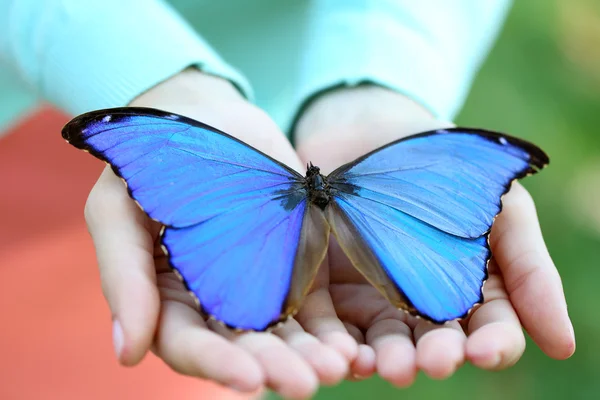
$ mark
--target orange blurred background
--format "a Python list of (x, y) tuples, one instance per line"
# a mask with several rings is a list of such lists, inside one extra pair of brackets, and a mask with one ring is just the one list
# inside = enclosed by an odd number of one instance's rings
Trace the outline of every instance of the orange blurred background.
[(127, 399), (142, 398), (146, 400), (183, 399), (240, 399), (245, 398), (209, 382), (177, 375), (153, 355), (148, 355), (139, 367), (131, 368), (120, 367), (113, 354), (111, 339), (111, 317), (101, 293), (93, 246), (83, 219), (83, 207), (88, 193), (105, 165), (82, 152), (75, 151), (60, 138), (60, 130), (69, 118), (51, 108), (40, 108), (24, 118), (0, 138), (0, 208), (2, 212), (0, 231), (0, 390), (1, 400), (58, 399), (62, 400)]

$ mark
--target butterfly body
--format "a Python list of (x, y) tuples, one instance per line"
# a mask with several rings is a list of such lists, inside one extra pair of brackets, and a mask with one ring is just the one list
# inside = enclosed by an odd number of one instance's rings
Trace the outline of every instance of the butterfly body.
[(514, 180), (538, 171), (548, 163), (548, 157), (533, 144), (500, 133), (466, 128), (455, 128), (426, 132), (393, 142), (325, 175), (310, 163), (304, 176), (224, 132), (194, 120), (158, 110), (141, 108), (121, 108), (95, 111), (75, 118), (63, 128), (63, 137), (73, 145), (109, 163), (127, 185), (129, 194), (150, 217), (165, 226), (160, 237), (172, 267), (177, 271), (206, 314), (237, 330), (266, 330), (298, 311), (326, 254), (331, 232), (354, 267), (396, 307), (437, 324), (464, 317), (483, 300), (482, 290), (491, 256), (488, 238), (494, 218), (501, 211), (501, 199)]
[(329, 204), (331, 197), (330, 189), (327, 180), (327, 178), (320, 173), (320, 168), (311, 164), (307, 167), (307, 171), (305, 179), (309, 198), (311, 203), (317, 205), (322, 211)]

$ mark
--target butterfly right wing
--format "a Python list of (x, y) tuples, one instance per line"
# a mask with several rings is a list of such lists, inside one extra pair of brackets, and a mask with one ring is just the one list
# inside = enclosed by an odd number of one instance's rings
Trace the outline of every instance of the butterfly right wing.
[(495, 132), (461, 128), (452, 128), (414, 135), (389, 144), (337, 169), (328, 176), (333, 199), (328, 210), (330, 223), (338, 241), (357, 269), (395, 305), (423, 318), (439, 323), (463, 317), (478, 303), (483, 301), (482, 288), (487, 276), (487, 264), (491, 255), (487, 240), (494, 219), (501, 209), (501, 198), (508, 190), (512, 181), (543, 168), (548, 162), (548, 156), (534, 144)]

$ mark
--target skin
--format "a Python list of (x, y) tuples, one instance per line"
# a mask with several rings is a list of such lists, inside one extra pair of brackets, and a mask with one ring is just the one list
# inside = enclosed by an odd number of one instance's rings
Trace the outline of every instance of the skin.
[[(252, 392), (267, 387), (288, 398), (308, 398), (322, 385), (336, 384), (343, 379), (362, 379), (376, 373), (399, 387), (410, 386), (419, 370), (436, 379), (448, 379), (466, 360), (483, 369), (498, 370), (512, 366), (523, 354), (525, 342), (522, 326), (545, 353), (556, 359), (567, 359), (575, 351), (575, 340), (565, 301), (560, 278), (544, 244), (532, 199), (521, 185), (516, 184), (504, 198), (504, 210), (495, 222), (490, 238), (495, 258), (490, 264), (490, 278), (484, 289), (485, 302), (465, 321), (436, 326), (409, 316), (395, 309), (355, 271), (334, 240), (313, 287), (296, 317), (271, 333), (233, 334), (212, 321), (205, 321), (197, 312), (192, 300), (176, 277), (170, 272), (157, 242), (160, 225), (148, 219), (129, 197), (122, 182), (107, 167), (91, 191), (85, 210), (86, 220), (96, 248), (103, 291), (113, 315), (113, 340), (118, 361), (125, 366), (137, 365), (150, 349), (178, 373), (213, 380), (242, 392)], [(296, 150), (265, 113), (246, 101), (229, 82), (192, 70), (186, 70), (139, 96), (129, 105), (152, 107), (182, 114), (209, 124), (233, 135), (299, 171), (310, 160), (326, 174), (336, 167), (388, 142), (413, 133), (452, 125), (433, 118), (426, 110), (402, 95), (379, 87), (365, 86), (331, 91), (312, 102), (299, 119), (295, 132)]]

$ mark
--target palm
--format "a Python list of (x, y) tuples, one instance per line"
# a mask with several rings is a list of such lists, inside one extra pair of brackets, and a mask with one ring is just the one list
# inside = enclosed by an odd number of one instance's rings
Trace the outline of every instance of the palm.
[[(208, 378), (243, 391), (253, 391), (265, 385), (290, 398), (305, 398), (315, 391), (319, 384), (334, 384), (344, 377), (348, 369), (348, 360), (354, 358), (357, 346), (349, 335), (325, 335), (325, 341), (334, 345), (324, 344), (305, 331), (302, 326), (292, 319), (274, 332), (254, 332), (239, 334), (232, 331), (198, 313), (198, 306), (181, 281), (171, 269), (160, 245), (160, 225), (149, 219), (129, 197), (123, 183), (107, 167), (92, 191), (86, 207), (86, 218), (97, 248), (104, 291), (122, 333), (115, 335), (117, 354), (122, 363), (130, 365), (137, 363), (149, 348), (175, 370), (184, 374)], [(232, 103), (188, 104), (183, 105), (151, 104), (157, 107), (187, 115), (219, 127), (295, 168), (300, 168), (299, 160), (285, 137), (265, 114), (247, 103), (240, 101)], [(240, 118), (233, 120), (227, 118), (232, 112)]]
[[(326, 279), (321, 275), (316, 283), (317, 287), (328, 285), (332, 306), (350, 334), (360, 343), (368, 345), (376, 355), (370, 355), (365, 350), (354, 363), (352, 372), (356, 375), (364, 376), (376, 371), (386, 379), (400, 386), (411, 385), (418, 369), (422, 369), (429, 375), (436, 378), (446, 378), (468, 359), (481, 367), (490, 368), (505, 367), (515, 362), (524, 351), (524, 339), (517, 315), (504, 288), (501, 276), (494, 262), (490, 263), (492, 273), (484, 291), (486, 304), (474, 312), (469, 320), (460, 322), (451, 322), (441, 326), (413, 317), (391, 305), (375, 288), (371, 286), (353, 266), (333, 238), (324, 267), (329, 273)], [(354, 130), (343, 130), (343, 137), (337, 137), (339, 131), (322, 132), (312, 141), (307, 141), (298, 149), (302, 157), (323, 165), (325, 171), (329, 171), (397, 137), (365, 135), (356, 124)], [(482, 340), (480, 334), (474, 336), (471, 355), (467, 349), (467, 336), (481, 329), (489, 335), (487, 340)], [(490, 348), (490, 343), (501, 336), (498, 341), (508, 348)], [(307, 312), (303, 309), (300, 318), (302, 323)], [(523, 189), (517, 191), (517, 196), (525, 194)], [(387, 133), (401, 130), (388, 128)], [(515, 196), (511, 193), (507, 196), (509, 200)]]
[[(397, 310), (361, 277), (333, 240), (324, 268), (329, 275), (320, 277), (316, 284), (322, 292), (325, 284), (330, 295), (331, 306), (349, 331), (361, 343), (365, 343), (371, 349), (360, 352), (352, 367), (353, 374), (367, 375), (375, 370), (386, 379), (401, 386), (411, 383), (418, 369), (435, 378), (449, 377), (465, 360), (485, 369), (505, 368), (515, 363), (523, 353), (525, 344), (521, 323), (545, 352), (553, 358), (567, 358), (574, 350), (574, 339), (564, 300), (560, 279), (544, 244), (532, 199), (520, 184), (514, 182), (512, 190), (503, 197), (503, 211), (496, 220), (490, 236), (490, 243), (494, 256), (489, 265), (489, 278), (484, 288), (484, 304), (474, 310), (466, 321), (448, 323), (440, 327)], [(331, 93), (310, 106), (296, 128), (297, 150), (303, 162), (311, 161), (326, 173), (380, 146), (412, 133), (450, 126), (434, 119), (416, 104), (401, 95), (376, 87), (361, 87)], [(303, 310), (298, 318), (303, 322), (307, 311)]]

